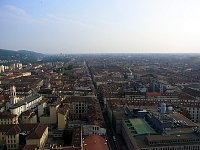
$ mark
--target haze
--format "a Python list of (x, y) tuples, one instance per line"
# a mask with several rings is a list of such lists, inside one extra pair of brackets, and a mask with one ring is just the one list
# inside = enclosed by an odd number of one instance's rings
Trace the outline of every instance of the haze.
[(200, 0), (86, 0), (20, 0), (16, 1), (12, 0), (0, 0), (0, 48), (11, 49), (13, 50), (24, 49), (32, 50), (38, 52), (54, 54), (57, 53), (199, 53), (200, 45), (200, 18)]

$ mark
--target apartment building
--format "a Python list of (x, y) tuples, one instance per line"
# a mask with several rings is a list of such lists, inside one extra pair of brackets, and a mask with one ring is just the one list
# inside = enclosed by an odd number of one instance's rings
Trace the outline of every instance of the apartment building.
[(18, 115), (13, 114), (7, 111), (2, 111), (4, 112), (0, 112), (0, 125), (7, 124), (18, 124)]

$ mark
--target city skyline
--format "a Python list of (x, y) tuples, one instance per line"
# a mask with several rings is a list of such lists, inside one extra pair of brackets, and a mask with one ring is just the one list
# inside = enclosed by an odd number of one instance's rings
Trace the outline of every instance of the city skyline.
[(117, 0), (105, 1), (66, 1), (62, 0), (54, 1), (50, 0), (30, 1), (25, 2), (25, 1), (2, 0), (0, 3), (0, 22), (1, 26), (0, 33), (1, 33), (0, 42), (1, 48), (16, 50), (23, 49), (33, 50), (37, 52), (53, 54), (60, 53), (141, 53), (199, 53), (200, 44), (198, 40), (200, 37), (200, 32), (199, 28), (200, 22), (198, 19), (200, 16), (200, 2), (196, 0), (188, 1), (189, 0), (165, 1), (154, 0), (150, 1), (130, 1), (132, 0), (124, 1)]

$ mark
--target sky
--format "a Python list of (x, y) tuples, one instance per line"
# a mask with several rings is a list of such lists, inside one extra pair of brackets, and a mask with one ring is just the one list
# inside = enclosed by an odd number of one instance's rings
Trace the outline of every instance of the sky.
[(47, 54), (74, 53), (200, 53), (200, 0), (0, 0), (0, 48), (6, 49), (17, 50), (25, 49)]

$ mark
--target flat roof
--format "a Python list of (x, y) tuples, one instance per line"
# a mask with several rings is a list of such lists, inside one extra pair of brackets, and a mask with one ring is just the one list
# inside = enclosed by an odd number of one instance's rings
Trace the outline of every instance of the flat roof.
[(192, 84), (187, 87), (191, 88), (200, 89), (200, 85), (198, 84)]
[(132, 119), (124, 120), (124, 121), (129, 129), (130, 129), (132, 134), (133, 134), (133, 136), (148, 134), (156, 134), (156, 132), (144, 119), (140, 118), (136, 118)]
[(197, 127), (197, 124), (196, 124), (186, 117), (179, 113), (175, 112), (176, 113), (171, 114), (172, 118), (176, 120), (177, 121), (184, 121), (188, 127)]

